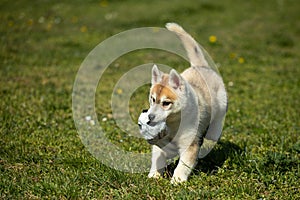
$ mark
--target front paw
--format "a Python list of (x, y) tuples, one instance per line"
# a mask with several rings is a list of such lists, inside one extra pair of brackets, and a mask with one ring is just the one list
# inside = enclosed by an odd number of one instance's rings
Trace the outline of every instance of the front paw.
[(153, 172), (151, 172), (148, 174), (148, 178), (153, 178), (157, 179), (162, 177), (161, 173), (160, 173), (157, 171)]
[(173, 176), (171, 180), (171, 184), (175, 185), (179, 185), (177, 184), (183, 183), (187, 181), (187, 177), (181, 176)]

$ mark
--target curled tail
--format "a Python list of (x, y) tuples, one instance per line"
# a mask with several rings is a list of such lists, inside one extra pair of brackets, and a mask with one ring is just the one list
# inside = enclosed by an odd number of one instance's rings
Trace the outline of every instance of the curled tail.
[(207, 62), (199, 45), (198, 44), (191, 35), (188, 34), (182, 27), (175, 23), (167, 23), (166, 26), (167, 29), (177, 34), (181, 40), (187, 52), (189, 60), (190, 60), (191, 66), (208, 66), (208, 62)]

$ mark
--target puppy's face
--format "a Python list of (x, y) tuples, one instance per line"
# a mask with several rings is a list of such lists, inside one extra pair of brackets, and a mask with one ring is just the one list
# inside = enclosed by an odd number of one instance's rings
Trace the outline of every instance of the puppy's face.
[(158, 70), (157, 66), (155, 64), (152, 70), (152, 86), (150, 90), (149, 99), (150, 105), (149, 112), (148, 116), (150, 121), (149, 125), (154, 125), (158, 123), (163, 121), (167, 121), (168, 117), (172, 114), (178, 113), (181, 109), (180, 97), (182, 92), (182, 87), (183, 89), (181, 77), (179, 76), (175, 70), (170, 72), (170, 74), (165, 74)]

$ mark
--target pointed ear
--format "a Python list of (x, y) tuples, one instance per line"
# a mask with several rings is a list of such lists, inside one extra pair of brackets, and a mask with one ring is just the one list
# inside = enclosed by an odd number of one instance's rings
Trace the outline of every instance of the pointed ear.
[(169, 77), (169, 85), (176, 90), (177, 89), (182, 85), (182, 80), (180, 76), (176, 71), (177, 70), (172, 69), (170, 72)]
[(161, 82), (163, 74), (158, 68), (157, 65), (154, 64), (152, 70), (152, 80), (151, 82), (153, 86), (155, 84)]

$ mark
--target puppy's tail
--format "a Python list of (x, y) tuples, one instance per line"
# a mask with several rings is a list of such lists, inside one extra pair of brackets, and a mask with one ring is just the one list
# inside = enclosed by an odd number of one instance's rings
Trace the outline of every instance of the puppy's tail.
[(175, 23), (167, 23), (166, 26), (167, 29), (177, 34), (181, 40), (187, 52), (189, 60), (190, 60), (191, 66), (200, 66), (198, 67), (204, 66), (208, 66), (208, 62), (207, 62), (199, 45), (198, 44), (191, 35), (188, 34), (182, 27)]

